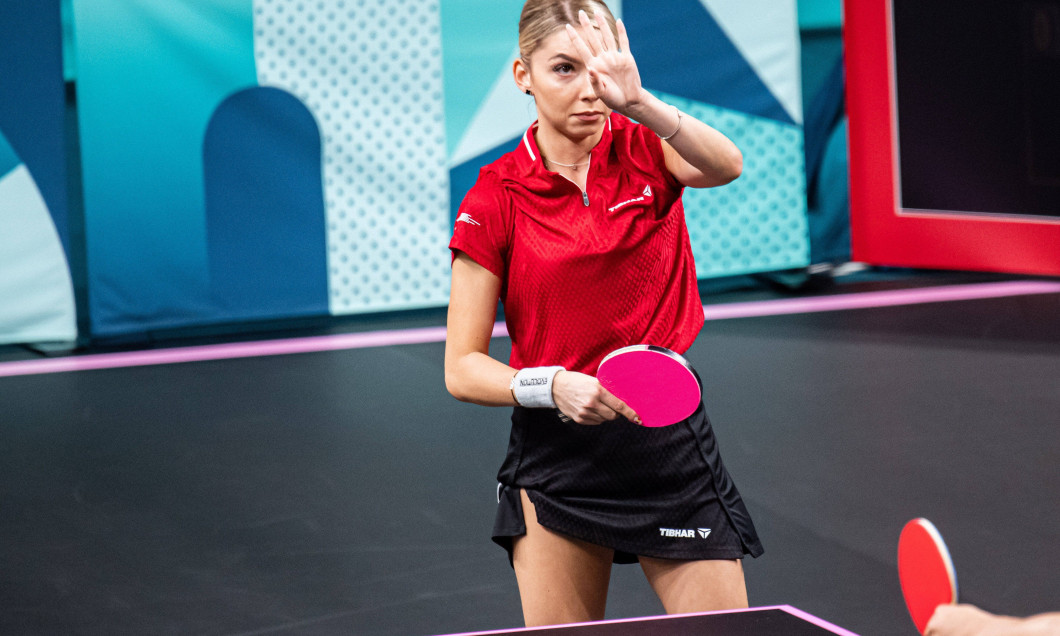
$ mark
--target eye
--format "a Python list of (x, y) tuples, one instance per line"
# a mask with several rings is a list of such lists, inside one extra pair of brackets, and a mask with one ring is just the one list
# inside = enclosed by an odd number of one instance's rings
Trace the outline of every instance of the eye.
[(573, 65), (569, 63), (561, 63), (553, 66), (553, 71), (561, 75), (566, 75), (572, 73), (574, 69)]

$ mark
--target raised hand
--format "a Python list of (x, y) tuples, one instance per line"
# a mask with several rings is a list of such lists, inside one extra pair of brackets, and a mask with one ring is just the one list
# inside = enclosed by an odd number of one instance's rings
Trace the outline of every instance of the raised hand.
[(617, 21), (618, 42), (608, 27), (603, 13), (598, 8), (595, 12), (596, 23), (600, 27), (595, 29), (585, 11), (579, 11), (579, 30), (570, 24), (566, 25), (567, 33), (586, 66), (594, 93), (611, 109), (628, 117), (643, 98), (644, 91), (635, 61), (630, 51), (627, 32), (622, 21)]

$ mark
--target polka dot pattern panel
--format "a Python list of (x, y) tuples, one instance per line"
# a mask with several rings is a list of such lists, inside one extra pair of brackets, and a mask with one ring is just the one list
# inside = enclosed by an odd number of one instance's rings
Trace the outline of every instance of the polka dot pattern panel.
[(804, 267), (809, 262), (809, 244), (805, 197), (805, 179), (802, 128), (660, 93), (661, 98), (717, 129), (734, 141), (743, 154), (743, 174), (729, 185), (707, 189), (687, 189), (683, 198), (698, 278), (707, 278)]
[(448, 298), (450, 229), (443, 98), (439, 0), (254, 0), (255, 53), (259, 84), (285, 89), (303, 101), (315, 116), (321, 131), (324, 192), (326, 212), (330, 310), (333, 315), (444, 305)]

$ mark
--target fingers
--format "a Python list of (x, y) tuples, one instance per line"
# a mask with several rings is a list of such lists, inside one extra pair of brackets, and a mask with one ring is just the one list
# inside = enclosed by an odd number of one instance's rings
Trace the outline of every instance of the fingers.
[(607, 24), (605, 15), (599, 8), (594, 11), (595, 26), (584, 10), (580, 10), (578, 16), (580, 30), (574, 28), (571, 24), (566, 25), (568, 33), (577, 50), (586, 62), (592, 57), (597, 56), (609, 51), (618, 51), (618, 46), (613, 34)]
[(619, 415), (639, 424), (640, 420), (635, 412), (621, 400), (605, 389), (596, 378), (583, 374), (566, 371), (562, 371), (556, 375), (553, 386), (554, 399), (562, 414), (580, 424), (598, 424), (616, 419)]
[(621, 417), (636, 424), (640, 424), (640, 419), (635, 411), (619, 399), (612, 393), (598, 384), (594, 389), (587, 394), (582, 396), (582, 400), (570, 402), (562, 405), (561, 411), (570, 419), (580, 424), (600, 424), (613, 421)]
[(604, 49), (599, 30), (593, 26), (592, 22), (584, 10), (579, 10), (578, 19), (585, 42), (593, 55), (601, 53)]
[(595, 9), (595, 16), (596, 22), (602, 42), (603, 50), (608, 51), (617, 51), (619, 47), (617, 45), (613, 34), (607, 23), (605, 14), (599, 9)]
[(595, 425), (616, 419), (620, 415), (617, 411), (601, 401), (590, 400), (580, 406), (570, 405), (567, 409), (561, 408), (561, 413), (565, 414), (570, 419), (579, 424), (586, 425)]
[(571, 25), (568, 24), (564, 26), (575, 48), (582, 60), (587, 61), (594, 55), (579, 32)]
[(619, 39), (618, 43), (621, 51), (626, 52), (630, 52), (628, 33), (622, 20), (617, 20), (616, 23)]
[(604, 394), (603, 403), (618, 416), (621, 416), (638, 425), (642, 423), (639, 417), (633, 409), (627, 405), (621, 400), (606, 390), (600, 387)]

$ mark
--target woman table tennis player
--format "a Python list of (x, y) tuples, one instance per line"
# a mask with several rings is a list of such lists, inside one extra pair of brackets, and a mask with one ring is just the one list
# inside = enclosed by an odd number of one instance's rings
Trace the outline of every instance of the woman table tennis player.
[[(593, 374), (603, 357), (614, 349), (644, 342), (684, 353), (696, 338), (704, 319), (681, 200), (682, 188), (721, 186), (740, 175), (743, 157), (731, 141), (715, 130), (644, 90), (623, 26), (600, 0), (527, 0), (519, 24), (520, 57), (513, 66), (516, 86), (534, 97), (538, 118), (515, 149), (484, 169), (461, 205), (450, 246), (454, 256), (445, 363), (446, 388), (458, 399), (488, 406), (514, 406), (509, 451), (500, 470), (494, 540), (510, 552), (527, 626), (603, 619), (612, 563), (638, 563), (669, 614), (748, 606), (741, 557), (761, 554), (762, 548), (746, 508), (722, 463), (703, 405), (686, 421), (661, 429), (638, 426), (635, 412), (600, 386)], [(488, 349), (498, 300), (502, 300), (513, 347), (508, 365), (488, 357)]]

